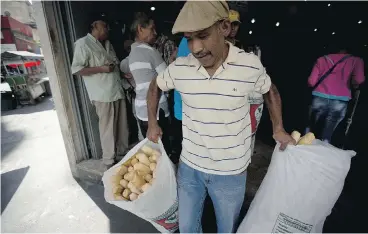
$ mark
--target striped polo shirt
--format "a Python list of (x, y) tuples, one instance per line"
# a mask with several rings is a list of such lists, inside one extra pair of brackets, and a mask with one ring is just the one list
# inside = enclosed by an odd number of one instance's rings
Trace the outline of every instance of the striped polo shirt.
[[(128, 58), (129, 60), (129, 68), (133, 76), (134, 80), (136, 84), (135, 91), (136, 91), (135, 106), (136, 114), (137, 118), (143, 121), (148, 121), (147, 104), (147, 95), (150, 83), (159, 73), (165, 70), (167, 66), (166, 64), (157, 50), (147, 44), (143, 43), (136, 42), (131, 45), (131, 51)], [(159, 109), (162, 109), (165, 113), (165, 117), (169, 116), (169, 112), (167, 99), (163, 92), (159, 102)], [(159, 117), (159, 110), (157, 113), (157, 120)]]
[(251, 124), (249, 112), (250, 106), (248, 102), (248, 95), (253, 92), (263, 94), (269, 91), (271, 85), (271, 81), (257, 56), (248, 53), (228, 43), (230, 48), (227, 58), (211, 78), (205, 69), (191, 53), (186, 57), (180, 57), (163, 72), (158, 75), (157, 82), (160, 89), (164, 91), (175, 89), (182, 95), (182, 122), (183, 136), (181, 160), (188, 165), (195, 169), (206, 173), (224, 175), (238, 174), (244, 171), (250, 163), (251, 151)]

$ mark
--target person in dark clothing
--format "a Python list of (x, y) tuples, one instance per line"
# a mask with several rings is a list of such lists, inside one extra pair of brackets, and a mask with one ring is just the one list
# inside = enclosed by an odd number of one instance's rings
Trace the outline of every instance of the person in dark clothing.
[(243, 49), (244, 49), (244, 47), (240, 40), (237, 40), (236, 37), (238, 33), (240, 26), (241, 22), (240, 20), (240, 16), (239, 12), (234, 10), (230, 10), (229, 13), (229, 18), (231, 25), (231, 30), (228, 37), (227, 36), (227, 40), (237, 47)]

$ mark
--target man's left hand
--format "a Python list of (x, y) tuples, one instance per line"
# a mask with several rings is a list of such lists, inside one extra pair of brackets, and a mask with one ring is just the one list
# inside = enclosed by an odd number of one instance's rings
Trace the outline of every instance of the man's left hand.
[(275, 141), (280, 142), (280, 147), (279, 149), (283, 151), (284, 150), (286, 149), (287, 145), (292, 144), (292, 145), (296, 145), (296, 143), (294, 139), (292, 138), (290, 134), (289, 134), (284, 130), (279, 130), (273, 134), (273, 137)]

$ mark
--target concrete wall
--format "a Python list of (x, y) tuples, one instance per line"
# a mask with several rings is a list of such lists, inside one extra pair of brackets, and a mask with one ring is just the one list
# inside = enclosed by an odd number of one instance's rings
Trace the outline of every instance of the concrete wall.
[(42, 47), (48, 74), (50, 78), (50, 84), (63, 138), (71, 170), (74, 176), (78, 177), (76, 164), (89, 158), (89, 156), (85, 141), (84, 134), (81, 125), (80, 113), (76, 101), (75, 87), (71, 74), (69, 60), (64, 38), (60, 28), (61, 24), (60, 19), (60, 13), (57, 2), (34, 2), (35, 15), (39, 28), (40, 35), (42, 39)]

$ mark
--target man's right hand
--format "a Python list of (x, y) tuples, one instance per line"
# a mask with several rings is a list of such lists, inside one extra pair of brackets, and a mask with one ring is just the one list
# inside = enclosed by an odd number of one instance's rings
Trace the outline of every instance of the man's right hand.
[(124, 77), (128, 79), (132, 79), (133, 77), (131, 73), (126, 73), (125, 72)]
[(114, 66), (104, 65), (105, 66), (101, 66), (101, 72), (104, 73), (109, 73), (113, 71), (114, 70)]
[(157, 143), (159, 138), (162, 137), (163, 132), (162, 131), (162, 130), (158, 124), (157, 121), (156, 123), (148, 125), (147, 135), (146, 137), (151, 141)]

